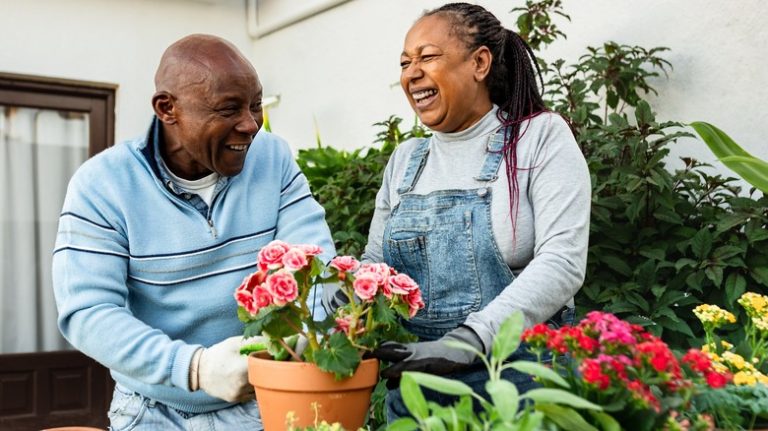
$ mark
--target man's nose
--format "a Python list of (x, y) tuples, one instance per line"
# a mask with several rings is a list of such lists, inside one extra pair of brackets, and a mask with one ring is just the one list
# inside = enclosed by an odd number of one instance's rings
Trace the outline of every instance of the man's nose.
[(252, 137), (256, 135), (261, 126), (262, 116), (261, 114), (255, 114), (249, 110), (246, 110), (240, 119), (235, 129), (239, 132), (250, 135)]

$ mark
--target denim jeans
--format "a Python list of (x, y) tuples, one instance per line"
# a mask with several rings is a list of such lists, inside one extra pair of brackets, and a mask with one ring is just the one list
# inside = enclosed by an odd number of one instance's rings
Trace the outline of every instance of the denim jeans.
[(228, 408), (210, 412), (194, 414), (180, 411), (128, 390), (120, 385), (116, 385), (108, 414), (110, 421), (109, 431), (153, 431), (157, 430), (202, 431), (221, 431), (236, 430), (261, 431), (263, 427), (257, 405), (255, 400), (232, 406)]

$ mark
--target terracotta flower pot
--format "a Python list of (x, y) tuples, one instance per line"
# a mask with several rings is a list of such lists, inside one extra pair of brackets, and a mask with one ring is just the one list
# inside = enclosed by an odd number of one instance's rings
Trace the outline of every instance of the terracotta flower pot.
[(315, 424), (315, 411), (312, 404), (317, 402), (317, 421), (338, 422), (347, 430), (355, 430), (363, 426), (370, 403), (371, 393), (378, 380), (378, 359), (364, 359), (353, 376), (339, 381), (335, 380), (333, 374), (324, 372), (311, 363), (287, 361), (274, 361), (264, 352), (256, 352), (249, 355), (249, 382), (254, 385), (256, 396), (263, 422), (265, 431), (281, 431), (286, 429), (286, 417), (289, 412), (293, 412), (295, 427), (306, 427)]

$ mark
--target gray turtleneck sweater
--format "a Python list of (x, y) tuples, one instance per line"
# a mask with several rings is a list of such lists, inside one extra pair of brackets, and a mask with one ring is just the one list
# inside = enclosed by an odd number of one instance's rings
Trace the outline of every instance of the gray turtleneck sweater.
[[(508, 182), (505, 172), (506, 164), (502, 163), (496, 181), (491, 183), (493, 200), (491, 206), (493, 236), (505, 261), (516, 275), (515, 279), (502, 293), (483, 309), (469, 315), (465, 324), (473, 328), (488, 347), (502, 322), (516, 309), (524, 313), (526, 326), (545, 321), (565, 305), (573, 303), (573, 297), (583, 283), (586, 264), (589, 229), (591, 189), (590, 177), (585, 160), (566, 122), (559, 115), (544, 113), (521, 125), (524, 134), (517, 147), (519, 197), (514, 237), (510, 213)], [(430, 142), (428, 159), (412, 193), (423, 194), (446, 189), (472, 189), (487, 186), (473, 178), (480, 173), (489, 139), (502, 126), (495, 114), (498, 108), (494, 106), (481, 120), (466, 130), (455, 133), (435, 132)], [(397, 189), (401, 184), (409, 158), (419, 141), (411, 140), (401, 144), (391, 157), (385, 171), (382, 185), (377, 195), (375, 211), (363, 260), (373, 262), (383, 262), (382, 242), (384, 230), (392, 209), (400, 203)]]

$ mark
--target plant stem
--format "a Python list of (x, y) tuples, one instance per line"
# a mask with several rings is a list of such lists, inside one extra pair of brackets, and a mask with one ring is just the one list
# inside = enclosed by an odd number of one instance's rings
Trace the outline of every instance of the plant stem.
[(281, 338), (277, 340), (285, 350), (293, 357), (295, 361), (302, 362), (302, 360), (296, 352)]

